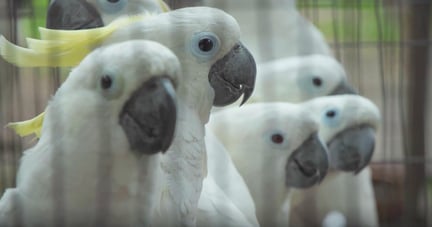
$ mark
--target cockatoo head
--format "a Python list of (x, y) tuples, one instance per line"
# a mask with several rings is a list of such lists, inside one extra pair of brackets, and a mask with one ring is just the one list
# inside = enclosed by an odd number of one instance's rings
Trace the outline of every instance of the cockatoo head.
[(305, 111), (297, 105), (286, 103), (256, 103), (237, 108), (228, 109), (212, 114), (209, 126), (229, 151), (236, 165), (248, 184), (257, 184), (266, 187), (273, 187), (277, 188), (292, 187), (302, 188), (309, 187), (321, 181), (324, 177), (328, 168), (327, 149), (318, 136), (318, 124), (309, 113)]
[(91, 141), (95, 143), (105, 143), (109, 139), (116, 147), (120, 144), (126, 144), (130, 150), (139, 155), (166, 151), (172, 142), (176, 120), (176, 93), (175, 88), (181, 77), (180, 65), (176, 56), (167, 48), (156, 42), (140, 40), (142, 41), (129, 41), (102, 47), (94, 50), (76, 67), (71, 71), (70, 75), (60, 88), (48, 106), (42, 132), (42, 140), (45, 134), (62, 133), (75, 140), (80, 137), (82, 141)]
[(308, 55), (304, 56), (293, 57), (276, 60), (258, 65), (258, 69), (257, 88), (251, 100), (262, 101), (276, 101), (299, 102), (305, 101), (316, 97), (340, 94), (356, 94), (355, 90), (348, 84), (345, 71), (343, 67), (337, 60), (332, 57), (323, 55)]
[(306, 108), (315, 114), (316, 119), (320, 122), (319, 134), (323, 141), (327, 144), (329, 151), (330, 166), (334, 169), (359, 173), (370, 161), (374, 150), (375, 142), (375, 133), (380, 122), (380, 113), (378, 109), (372, 102), (365, 98), (357, 95), (337, 95), (317, 98), (305, 103)]

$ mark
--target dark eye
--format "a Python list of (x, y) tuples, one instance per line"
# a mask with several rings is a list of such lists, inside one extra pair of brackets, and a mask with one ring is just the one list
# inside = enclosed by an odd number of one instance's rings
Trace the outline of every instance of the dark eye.
[(108, 99), (114, 99), (118, 97), (122, 94), (124, 85), (124, 81), (123, 77), (119, 74), (110, 72), (110, 73), (101, 74), (99, 77), (99, 81), (98, 88), (102, 95)]
[(332, 118), (336, 116), (336, 112), (334, 110), (330, 110), (326, 112), (326, 116), (330, 118)]
[(190, 46), (191, 53), (200, 61), (205, 61), (209, 60), (213, 58), (216, 53), (217, 55), (219, 48), (220, 50), (220, 41), (217, 35), (211, 32), (201, 32), (193, 35)]
[(312, 80), (313, 84), (316, 86), (320, 87), (322, 84), (322, 80), (320, 78), (316, 77), (315, 76)]
[(211, 39), (207, 38), (204, 38), (200, 40), (198, 45), (200, 50), (204, 52), (207, 52), (212, 50), (214, 46), (213, 41)]
[(322, 116), (321, 123), (329, 127), (338, 127), (340, 124), (341, 120), (341, 116), (342, 116), (339, 109), (337, 108), (331, 107), (333, 108), (328, 108), (322, 112)]
[(121, 0), (106, 0), (111, 3), (116, 3), (120, 1)]
[(112, 79), (110, 75), (103, 75), (100, 80), (100, 84), (102, 89), (107, 89), (111, 88), (112, 84)]
[(276, 133), (278, 134), (273, 134), (271, 137), (272, 142), (276, 144), (280, 144), (284, 142), (284, 138), (283, 135)]

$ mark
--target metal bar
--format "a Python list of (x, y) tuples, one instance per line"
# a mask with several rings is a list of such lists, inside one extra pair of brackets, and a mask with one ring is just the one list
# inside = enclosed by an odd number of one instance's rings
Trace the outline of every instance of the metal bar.
[[(405, 154), (408, 158), (412, 156), (420, 158), (425, 158), (425, 139), (426, 125), (425, 127), (427, 106), (426, 100), (428, 65), (428, 54), (429, 44), (424, 45), (418, 45), (406, 47), (407, 66), (406, 71), (409, 78), (408, 82), (407, 119), (408, 130), (407, 137), (408, 150), (405, 150)], [(419, 209), (418, 200), (418, 195), (424, 190), (426, 179), (424, 163), (412, 164), (407, 162), (406, 167), (406, 189), (404, 199), (404, 223), (408, 226), (426, 226), (426, 215), (423, 211)], [(404, 3), (404, 15), (400, 16), (405, 18), (405, 24), (406, 32), (400, 35), (406, 40), (429, 40), (429, 32), (431, 0), (424, 0), (415, 5), (411, 0), (407, 0), (402, 3)]]

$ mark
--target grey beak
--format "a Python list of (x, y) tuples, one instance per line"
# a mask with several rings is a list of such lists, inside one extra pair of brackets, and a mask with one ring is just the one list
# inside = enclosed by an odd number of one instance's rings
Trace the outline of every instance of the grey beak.
[(332, 168), (344, 171), (357, 173), (361, 171), (370, 161), (373, 154), (375, 143), (375, 133), (374, 129), (368, 126), (358, 126), (360, 127), (351, 128), (344, 131), (335, 136), (328, 144), (329, 153), (330, 159), (330, 164)]
[(349, 85), (347, 81), (344, 80), (344, 81), (339, 84), (329, 95), (333, 95), (350, 94), (358, 94), (358, 93), (353, 87)]
[(256, 64), (254, 59), (250, 52), (240, 43), (236, 44), (232, 50), (214, 64), (211, 68), (209, 74), (209, 81), (215, 92), (215, 96), (213, 104), (215, 106), (223, 106), (228, 105), (236, 101), (244, 93), (243, 99), (241, 104), (245, 103), (251, 95), (254, 89), (256, 73)]
[(285, 179), (285, 183), (287, 187), (306, 188), (310, 187), (320, 182), (325, 176), (327, 172), (329, 164), (328, 160), (326, 147), (322, 143), (319, 139), (317, 133), (314, 133), (298, 148), (291, 154), (287, 161), (285, 169), (286, 178)]
[(163, 77), (158, 77), (151, 79), (143, 84), (139, 89), (134, 92), (129, 100), (125, 104), (119, 117), (119, 121), (128, 139), (131, 149), (139, 155), (146, 154), (153, 154), (159, 152), (165, 152), (170, 146), (174, 136), (177, 113), (175, 91), (169, 78)]
[(52, 29), (74, 30), (95, 28), (104, 26), (102, 19), (97, 11), (91, 4), (84, 0), (52, 0), (48, 8), (46, 22), (46, 27)]

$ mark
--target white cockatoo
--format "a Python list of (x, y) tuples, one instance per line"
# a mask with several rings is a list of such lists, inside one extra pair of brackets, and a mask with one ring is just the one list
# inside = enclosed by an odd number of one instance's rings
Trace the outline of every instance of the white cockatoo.
[(20, 163), (16, 188), (7, 189), (0, 201), (0, 226), (146, 226), (151, 223), (153, 214), (158, 205), (158, 192), (161, 188), (161, 160), (172, 141), (175, 129), (177, 108), (175, 86), (180, 81), (181, 71), (180, 64), (176, 56), (167, 48), (156, 42), (140, 40), (120, 43), (102, 47), (94, 50), (73, 70), (48, 104), (42, 130), (42, 136), (35, 146), (25, 151)]
[(145, 12), (150, 13), (159, 13), (168, 11), (170, 9), (163, 0), (51, 0), (47, 10), (46, 27), (53, 29), (58, 29), (73, 30), (87, 28), (94, 28), (103, 26), (108, 24), (119, 17), (127, 15), (131, 15), (140, 14)]
[[(259, 226), (255, 213), (255, 207), (251, 196), (246, 185), (235, 167), (234, 167), (230, 157), (224, 148), (219, 146), (213, 146), (218, 143), (217, 138), (210, 136), (205, 136), (207, 146), (209, 175), (203, 182), (203, 193), (200, 198), (199, 204), (198, 225), (204, 225), (209, 226), (212, 224), (218, 226), (240, 226)], [(72, 4), (82, 10), (91, 12), (95, 10), (101, 14), (101, 19), (92, 20), (91, 26), (98, 27), (110, 22), (115, 18), (128, 13), (138, 13), (143, 12), (158, 13), (167, 9), (162, 0), (147, 0), (129, 1), (121, 0), (114, 2), (106, 0), (100, 0), (96, 2), (89, 4), (83, 1)], [(66, 22), (59, 23), (59, 20), (66, 15), (76, 14), (75, 8), (65, 3), (72, 3), (69, 1), (62, 2), (57, 0), (58, 4), (52, 4), (48, 11), (47, 24), (54, 24), (63, 29), (78, 29), (81, 27), (76, 27), (76, 20), (81, 21), (84, 18), (77, 17)], [(232, 194), (228, 189), (232, 187), (232, 182), (236, 185), (236, 192), (240, 191), (241, 195)], [(225, 167), (223, 174), (216, 168), (223, 163)], [(87, 15), (84, 19), (93, 18), (98, 18), (98, 14)], [(66, 13), (60, 15), (56, 12), (60, 6)], [(220, 181), (221, 178), (226, 178), (230, 176), (230, 183)], [(245, 216), (246, 220), (242, 219), (241, 216)], [(231, 187), (226, 187), (228, 183)], [(215, 199), (215, 194), (218, 194)], [(240, 211), (240, 214), (235, 213)]]
[[(313, 55), (290, 57), (278, 59), (264, 63), (257, 64), (257, 74), (254, 92), (248, 101), (249, 103), (258, 102), (273, 102), (277, 101), (284, 102), (294, 102), (294, 103), (306, 101), (313, 98), (330, 95), (345, 94), (353, 94), (357, 92), (351, 86), (347, 80), (346, 71), (339, 61), (337, 61), (334, 57), (318, 54)], [(237, 102), (228, 107), (237, 105), (241, 102)], [(224, 108), (215, 108), (216, 111)]]
[(314, 24), (309, 21), (298, 11), (294, 0), (217, 0), (203, 0), (196, 2), (191, 1), (196, 5), (201, 4), (207, 6), (219, 8), (232, 15), (239, 23), (242, 29), (242, 40), (250, 49), (258, 63), (265, 62), (276, 59), (293, 56), (299, 56), (313, 54), (320, 54), (332, 56), (332, 52), (323, 35)]
[(378, 221), (376, 203), (372, 182), (370, 168), (365, 167), (370, 161), (374, 150), (375, 142), (375, 133), (380, 123), (380, 113), (377, 107), (369, 99), (356, 95), (336, 95), (316, 98), (302, 104), (308, 111), (314, 115), (320, 126), (319, 131), (320, 138), (328, 145), (330, 169), (328, 175), (319, 186), (304, 190), (293, 190), (290, 196), (290, 226), (319, 226), (330, 211), (338, 211), (346, 218), (347, 226), (379, 226)]
[(256, 213), (261, 226), (282, 226), (285, 224), (279, 222), (280, 211), (284, 205), (284, 201), (291, 187), (306, 188), (320, 182), (326, 174), (328, 166), (327, 151), (325, 146), (318, 137), (318, 124), (311, 114), (297, 104), (282, 103), (257, 103), (245, 105), (240, 108), (228, 108), (212, 114), (207, 126), (220, 140), (229, 152), (235, 164), (250, 190), (256, 206)]
[[(254, 58), (240, 42), (240, 28), (234, 18), (220, 10), (207, 7), (191, 7), (172, 11), (153, 16), (121, 18), (104, 27), (96, 29), (69, 31), (47, 30), (42, 29), (42, 40), (28, 40), (30, 50), (17, 48), (3, 39), (1, 45), (2, 56), (9, 62), (22, 66), (51, 66), (55, 64), (66, 66), (72, 64), (89, 49), (99, 45), (105, 45), (126, 40), (147, 39), (159, 42), (171, 49), (179, 58), (184, 76), (178, 88), (178, 115), (175, 138), (171, 147), (162, 160), (162, 168), (165, 180), (164, 189), (161, 193), (161, 208), (160, 217), (156, 223), (161, 224), (168, 224), (172, 223), (190, 226), (195, 224), (197, 212), (197, 205), (202, 186), (202, 182), (206, 174), (206, 156), (204, 140), (204, 125), (208, 120), (212, 105), (223, 106), (234, 102), (244, 94), (243, 101), (247, 100), (253, 91), (256, 69)], [(55, 56), (63, 56), (55, 61), (46, 61)]]
[(346, 72), (340, 62), (333, 57), (324, 55), (316, 54), (312, 55), (283, 58), (260, 64), (257, 65), (257, 74), (255, 90), (249, 102), (272, 102), (276, 101), (289, 102), (302, 102), (316, 97), (349, 93), (355, 93), (355, 91), (348, 82)]

